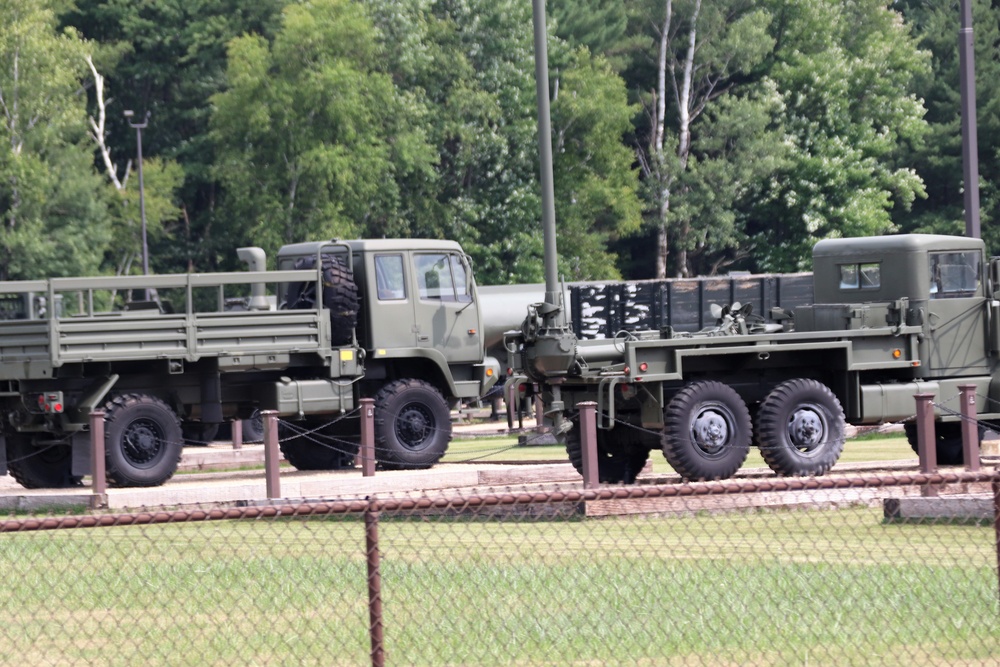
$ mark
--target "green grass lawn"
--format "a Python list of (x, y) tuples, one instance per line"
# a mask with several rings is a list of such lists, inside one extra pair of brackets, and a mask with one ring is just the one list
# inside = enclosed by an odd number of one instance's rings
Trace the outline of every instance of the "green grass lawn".
[[(453, 440), (443, 462), (454, 462), (474, 460), (486, 462), (500, 462), (514, 460), (543, 461), (568, 461), (564, 447), (553, 445), (539, 445), (519, 446), (517, 437), (506, 437), (462, 439)], [(916, 456), (903, 434), (871, 434), (847, 440), (844, 451), (839, 460), (844, 463), (856, 463), (876, 461), (914, 460)], [(650, 456), (654, 473), (667, 474), (673, 472), (660, 451), (653, 451)], [(752, 448), (743, 468), (759, 468), (767, 466), (757, 449)]]
[[(385, 645), (389, 665), (991, 665), (1000, 651), (993, 527), (885, 524), (878, 509), (854, 507), (835, 511), (776, 511), (648, 518), (485, 519), (384, 517), (380, 524)], [(358, 519), (294, 519), (175, 524), (0, 535), (0, 558), (5, 565), (5, 586), (0, 589), (0, 663), (21, 666), (38, 664), (155, 665), (369, 665), (368, 616), (363, 523)]]

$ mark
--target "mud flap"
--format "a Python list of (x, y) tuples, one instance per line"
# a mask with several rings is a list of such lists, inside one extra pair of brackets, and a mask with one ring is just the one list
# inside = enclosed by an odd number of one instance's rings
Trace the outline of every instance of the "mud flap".
[(6, 443), (5, 436), (0, 432), (0, 474), (6, 475), (8, 471), (7, 468)]
[(91, 471), (91, 462), (90, 458), (91, 450), (91, 440), (89, 431), (80, 431), (72, 435), (71, 443), (72, 451), (71, 474), (75, 476), (80, 476), (89, 475)]

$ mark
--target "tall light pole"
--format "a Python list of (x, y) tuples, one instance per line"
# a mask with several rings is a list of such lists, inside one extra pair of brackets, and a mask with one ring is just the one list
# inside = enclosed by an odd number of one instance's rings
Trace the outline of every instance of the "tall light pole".
[(977, 140), (974, 41), (972, 22), (971, 0), (960, 0), (961, 24), (958, 43), (959, 53), (961, 108), (961, 121), (966, 235), (972, 238), (980, 238), (980, 211), (978, 153)]
[(131, 120), (135, 113), (131, 110), (125, 110), (124, 115), (128, 120), (129, 126), (136, 130), (137, 138), (137, 150), (141, 225), (142, 255), (142, 261), (143, 275), (148, 275), (149, 271), (148, 255), (146, 215), (144, 197), (143, 162), (141, 131), (147, 127), (149, 118), (151, 112), (147, 111), (143, 122), (134, 124)]

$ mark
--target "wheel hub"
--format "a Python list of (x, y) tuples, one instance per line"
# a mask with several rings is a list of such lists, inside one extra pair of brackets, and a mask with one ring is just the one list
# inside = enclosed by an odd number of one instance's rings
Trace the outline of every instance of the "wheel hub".
[(156, 431), (148, 424), (139, 422), (131, 425), (125, 435), (125, 451), (131, 461), (137, 464), (147, 463), (156, 457), (161, 445), (161, 439)]
[(714, 453), (722, 449), (729, 439), (729, 427), (727, 421), (720, 413), (713, 410), (706, 410), (699, 414), (695, 420), (692, 429), (695, 441), (700, 448), (709, 453)]
[(817, 412), (812, 409), (799, 409), (794, 412), (789, 423), (789, 432), (791, 439), (797, 447), (808, 450), (812, 450), (821, 445), (825, 437), (825, 429), (823, 420)]
[(401, 442), (408, 447), (415, 448), (424, 443), (433, 429), (432, 419), (416, 406), (411, 406), (403, 410), (397, 421), (397, 434)]

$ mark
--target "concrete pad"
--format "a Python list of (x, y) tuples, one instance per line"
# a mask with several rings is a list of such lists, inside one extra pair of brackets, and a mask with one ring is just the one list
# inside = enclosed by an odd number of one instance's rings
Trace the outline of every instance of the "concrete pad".
[(957, 495), (932, 497), (928, 496), (885, 499), (883, 503), (884, 515), (887, 520), (924, 520), (964, 522), (973, 521), (992, 522), (995, 518), (994, 500), (992, 495), (976, 494), (974, 495)]

